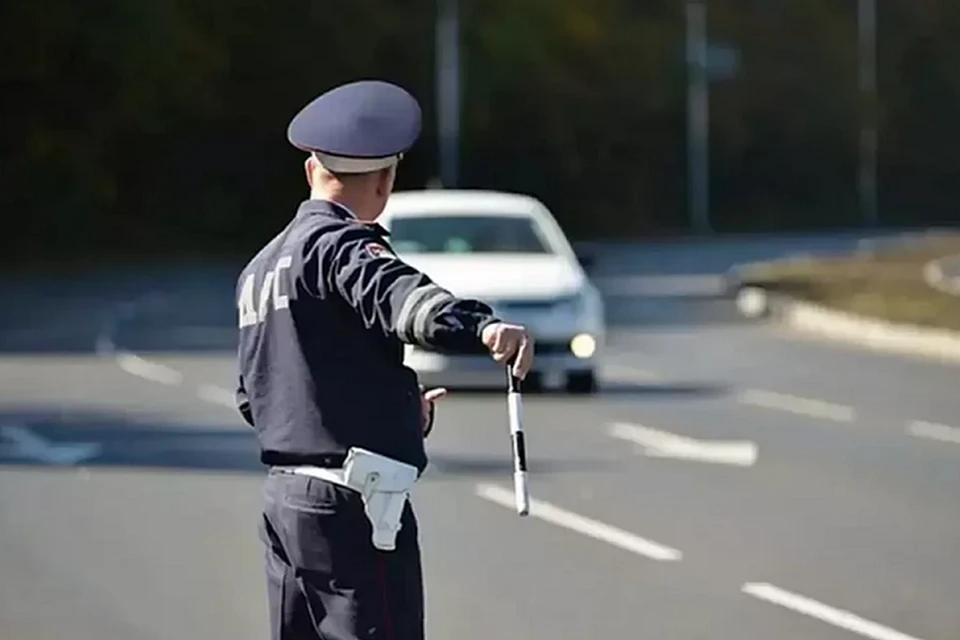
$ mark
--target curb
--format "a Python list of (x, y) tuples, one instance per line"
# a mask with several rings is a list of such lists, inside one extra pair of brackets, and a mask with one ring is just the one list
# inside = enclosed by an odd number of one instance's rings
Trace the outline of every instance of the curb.
[[(733, 301), (743, 316), (753, 319), (770, 319), (790, 328), (827, 339), (859, 346), (876, 351), (901, 355), (918, 356), (949, 364), (960, 364), (960, 332), (890, 322), (837, 310), (772, 292), (759, 283), (751, 283), (749, 273), (751, 268), (812, 258), (814, 256), (796, 256), (791, 259), (738, 265), (726, 274), (727, 297)], [(960, 296), (960, 278), (948, 276), (944, 273), (960, 267), (960, 253), (932, 261), (924, 268), (924, 278), (932, 288)], [(944, 268), (945, 262), (950, 262), (950, 267)]]
[[(749, 317), (765, 316), (793, 329), (831, 340), (853, 344), (875, 351), (902, 355), (919, 356), (949, 364), (960, 364), (960, 332), (888, 322), (858, 315), (771, 293), (767, 290), (753, 287), (745, 287), (738, 295), (736, 301), (742, 313)], [(742, 298), (746, 295), (754, 296), (751, 303), (745, 303)], [(762, 307), (762, 312), (751, 312)]]
[(960, 270), (960, 255), (952, 255), (933, 260), (927, 263), (923, 269), (923, 276), (926, 283), (935, 290), (951, 295), (960, 296), (960, 276), (955, 275), (949, 276), (945, 273), (950, 272), (955, 273)]

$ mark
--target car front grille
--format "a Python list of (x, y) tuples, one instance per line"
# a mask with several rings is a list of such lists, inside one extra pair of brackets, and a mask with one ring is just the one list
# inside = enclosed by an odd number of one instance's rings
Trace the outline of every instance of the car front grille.
[(570, 352), (570, 345), (569, 341), (559, 342), (555, 341), (541, 342), (534, 342), (534, 351), (535, 355), (558, 355), (568, 353)]
[(534, 311), (549, 311), (558, 304), (558, 300), (540, 300), (536, 301), (524, 300), (506, 300), (495, 302), (494, 305), (498, 310), (523, 312)]

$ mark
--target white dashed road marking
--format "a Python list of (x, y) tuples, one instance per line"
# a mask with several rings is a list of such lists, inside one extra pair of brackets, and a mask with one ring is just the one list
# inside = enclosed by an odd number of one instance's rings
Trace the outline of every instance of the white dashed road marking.
[(131, 353), (121, 353), (116, 356), (117, 364), (124, 370), (132, 374), (152, 381), (171, 386), (180, 384), (183, 380), (182, 374), (171, 368), (145, 360)]
[(197, 397), (207, 402), (233, 409), (237, 407), (234, 393), (227, 389), (212, 385), (201, 385), (196, 389)]
[(960, 444), (960, 429), (941, 424), (933, 423), (922, 421), (913, 421), (908, 426), (907, 430), (909, 434), (917, 437), (930, 439), (955, 444)]
[(745, 405), (781, 411), (839, 422), (850, 423), (856, 421), (856, 411), (850, 407), (814, 399), (762, 390), (751, 389), (743, 392), (738, 398), (738, 402)]
[[(660, 561), (677, 561), (683, 557), (680, 551), (643, 538), (612, 526), (577, 514), (536, 499), (530, 499), (530, 515), (544, 521), (570, 530), (645, 557)], [(481, 484), (476, 487), (476, 496), (510, 509), (515, 509), (514, 492), (510, 489), (488, 484)]]
[(608, 434), (612, 437), (641, 445), (646, 456), (658, 458), (673, 458), (681, 460), (748, 467), (754, 465), (757, 459), (757, 445), (749, 441), (703, 441), (630, 423), (614, 423), (608, 426)]
[(743, 593), (817, 619), (854, 633), (876, 640), (920, 640), (919, 638), (905, 634), (862, 618), (844, 610), (838, 609), (803, 596), (787, 591), (766, 583), (747, 583), (742, 588)]

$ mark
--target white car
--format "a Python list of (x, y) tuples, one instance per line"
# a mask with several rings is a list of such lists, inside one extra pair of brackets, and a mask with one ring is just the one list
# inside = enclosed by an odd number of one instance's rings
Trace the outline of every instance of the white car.
[[(535, 341), (534, 367), (524, 388), (564, 389), (572, 393), (593, 393), (597, 386), (596, 368), (605, 337), (605, 314), (601, 294), (588, 278), (575, 253), (551, 212), (538, 200), (529, 196), (488, 191), (430, 190), (393, 193), (378, 222), (390, 232), (389, 240), (395, 251), (404, 260), (458, 296), (478, 299), (490, 304), (501, 319), (526, 325)], [(506, 385), (506, 369), (488, 356), (447, 355), (408, 346), (405, 361), (427, 385), (485, 387)]]

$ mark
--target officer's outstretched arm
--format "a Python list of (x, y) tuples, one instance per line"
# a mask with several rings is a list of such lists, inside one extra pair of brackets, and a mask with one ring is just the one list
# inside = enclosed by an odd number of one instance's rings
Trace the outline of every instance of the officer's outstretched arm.
[(321, 237), (317, 247), (322, 290), (338, 293), (361, 317), (367, 327), (376, 326), (386, 334), (395, 336), (405, 343), (463, 353), (487, 353), (481, 339), (483, 328), (498, 320), (489, 306), (479, 301), (458, 298), (432, 281), (429, 277), (397, 257), (372, 230), (353, 224), (347, 228)]

